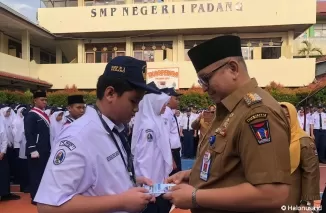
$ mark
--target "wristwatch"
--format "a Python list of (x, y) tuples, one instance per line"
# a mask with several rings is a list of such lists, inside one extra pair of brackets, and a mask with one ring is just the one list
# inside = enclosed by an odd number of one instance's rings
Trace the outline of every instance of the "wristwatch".
[(307, 206), (312, 206), (312, 203), (309, 201), (301, 200), (300, 203), (300, 205)]
[(199, 208), (200, 207), (197, 202), (196, 199), (196, 193), (198, 189), (195, 188), (192, 193), (192, 204), (194, 208)]

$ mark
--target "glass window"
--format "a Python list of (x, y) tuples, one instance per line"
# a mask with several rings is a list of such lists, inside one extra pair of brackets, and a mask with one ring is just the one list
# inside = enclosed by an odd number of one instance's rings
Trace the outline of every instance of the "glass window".
[(281, 56), (281, 47), (262, 47), (262, 59), (279, 59)]
[(117, 56), (121, 56), (125, 55), (125, 43), (98, 43), (93, 43), (91, 44), (85, 44), (85, 59), (86, 63), (107, 63), (115, 57)]
[(154, 42), (137, 42), (133, 43), (134, 57), (140, 60), (144, 60), (148, 62), (154, 62), (162, 61), (166, 60), (173, 61), (173, 54), (172, 50), (173, 42), (171, 41), (156, 41)]
[(185, 48), (184, 52), (185, 56), (184, 54), (185, 61), (190, 61), (190, 59), (187, 53), (188, 53), (189, 50), (195, 46), (204, 42), (206, 40), (185, 40), (184, 42)]

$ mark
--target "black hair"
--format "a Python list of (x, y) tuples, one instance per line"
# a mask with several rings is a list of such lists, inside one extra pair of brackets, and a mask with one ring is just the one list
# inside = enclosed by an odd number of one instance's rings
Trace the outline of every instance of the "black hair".
[(107, 76), (102, 75), (98, 78), (96, 91), (97, 99), (101, 100), (102, 99), (103, 99), (106, 88), (110, 86), (113, 87), (118, 96), (122, 96), (124, 92), (131, 91), (135, 89), (125, 80), (126, 79), (120, 78), (109, 77)]

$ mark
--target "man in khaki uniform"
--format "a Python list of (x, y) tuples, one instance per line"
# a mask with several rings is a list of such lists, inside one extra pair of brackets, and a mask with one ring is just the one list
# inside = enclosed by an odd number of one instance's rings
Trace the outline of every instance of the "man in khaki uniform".
[(166, 193), (165, 198), (171, 200), (177, 208), (191, 209), (193, 213), (242, 212), (277, 212), (281, 211), (281, 207), (286, 201), (289, 194), (290, 174), (290, 158), (289, 154), (290, 132), (289, 124), (278, 102), (269, 94), (258, 86), (256, 79), (250, 79), (245, 62), (242, 56), (240, 38), (236, 36), (221, 36), (205, 42), (191, 49), (188, 53), (199, 78), (199, 82), (203, 88), (216, 103), (216, 116), (211, 126), (201, 141), (198, 155), (192, 170), (180, 172), (169, 178), (167, 182), (179, 184), (173, 188), (171, 193)]

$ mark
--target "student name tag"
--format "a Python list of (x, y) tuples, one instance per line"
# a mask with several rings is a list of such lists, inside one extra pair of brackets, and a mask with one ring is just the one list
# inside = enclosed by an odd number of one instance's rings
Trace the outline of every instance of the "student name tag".
[(200, 174), (200, 179), (205, 180), (203, 181), (207, 181), (209, 176), (209, 172), (211, 160), (211, 153), (208, 151), (206, 151), (203, 158), (202, 163)]

